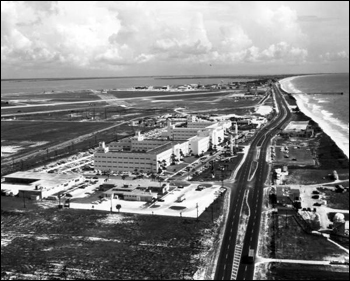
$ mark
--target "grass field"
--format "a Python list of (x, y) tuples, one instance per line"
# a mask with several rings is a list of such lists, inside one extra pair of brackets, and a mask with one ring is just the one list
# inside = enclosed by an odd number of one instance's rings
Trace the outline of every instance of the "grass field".
[(269, 251), (269, 257), (273, 258), (282, 259), (318, 260), (329, 260), (333, 258), (341, 257), (346, 253), (322, 237), (309, 234), (306, 234), (293, 217), (293, 212), (289, 212), (279, 211), (279, 214), (274, 214), (269, 222), (268, 235), (270, 238), (270, 242), (268, 247)]
[[(331, 177), (333, 170), (310, 169), (291, 169), (293, 168), (289, 169), (289, 174), (286, 178), (286, 184), (301, 184), (299, 185), (307, 184), (305, 185), (310, 184), (327, 183), (333, 181)], [(341, 180), (345, 180), (349, 178), (349, 171), (344, 169), (342, 170), (337, 170), (339, 177)]]
[(349, 209), (349, 193), (348, 191), (344, 193), (338, 193), (334, 191), (327, 188), (320, 188), (321, 187), (317, 188), (317, 190), (323, 193), (325, 193), (326, 198), (327, 196), (327, 206), (331, 208), (338, 209), (342, 209), (346, 210)]
[(80, 123), (72, 122), (52, 122), (30, 121), (14, 121), (10, 122), (9, 121), (5, 122), (1, 122), (1, 138), (6, 141), (1, 144), (6, 146), (6, 142), (10, 142), (33, 141), (47, 141), (51, 143), (64, 141), (72, 139), (81, 135), (85, 134), (101, 129), (102, 129), (112, 125), (107, 123), (91, 122), (78, 122)]
[(269, 269), (267, 276), (267, 280), (348, 280), (349, 274), (348, 267), (340, 266), (326, 266), (308, 265), (298, 264), (276, 263), (271, 263)]
[(189, 279), (201, 267), (208, 267), (208, 258), (214, 250), (213, 242), (218, 232), (218, 219), (221, 215), (223, 202), (226, 197), (220, 196), (214, 204), (214, 222), (213, 224), (211, 210), (206, 211), (199, 217), (199, 221), (172, 217), (123, 214), (91, 211), (49, 209), (32, 208), (35, 204), (27, 202), (27, 208), (23, 209), (23, 204), (21, 198), (10, 198), (13, 202), (4, 202), (7, 198), (1, 197), (2, 209), (1, 217), (2, 227), (1, 267), (3, 273), (8, 272), (5, 277), (14, 276), (18, 279), (55, 279), (116, 280), (136, 280), (145, 279), (152, 280), (161, 279), (170, 280)]

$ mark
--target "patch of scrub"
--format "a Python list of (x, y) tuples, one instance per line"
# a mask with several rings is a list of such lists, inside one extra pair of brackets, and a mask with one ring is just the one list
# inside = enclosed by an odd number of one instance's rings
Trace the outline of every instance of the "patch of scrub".
[(17, 153), (20, 150), (24, 148), (20, 146), (13, 146), (9, 145), (7, 146), (1, 146), (1, 155), (6, 157), (7, 156)]

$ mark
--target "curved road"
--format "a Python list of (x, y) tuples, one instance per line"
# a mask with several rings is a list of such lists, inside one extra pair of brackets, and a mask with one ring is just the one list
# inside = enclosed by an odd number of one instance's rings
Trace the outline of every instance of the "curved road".
[[(263, 128), (256, 136), (252, 142), (245, 161), (238, 172), (234, 186), (231, 193), (229, 214), (227, 220), (220, 253), (214, 279), (217, 280), (231, 280), (232, 271), (237, 272), (237, 280), (252, 280), (254, 272), (254, 264), (247, 264), (241, 263), (237, 256), (234, 256), (236, 245), (236, 240), (240, 217), (240, 212), (243, 202), (244, 195), (249, 188), (249, 194), (248, 201), (250, 209), (250, 215), (245, 237), (243, 248), (241, 249), (237, 247), (236, 251), (241, 252), (241, 256), (244, 257), (248, 255), (249, 248), (256, 250), (258, 242), (259, 229), (263, 196), (264, 183), (268, 172), (268, 166), (265, 161), (267, 148), (271, 138), (278, 132), (280, 127), (290, 120), (292, 114), (289, 110), (287, 104), (278, 88), (274, 85), (274, 89), (277, 105), (279, 109), (277, 115), (272, 122)], [(254, 187), (247, 187), (249, 173), (251, 164), (255, 159), (257, 146), (260, 146), (260, 153), (258, 161), (258, 167), (255, 174), (255, 183)]]

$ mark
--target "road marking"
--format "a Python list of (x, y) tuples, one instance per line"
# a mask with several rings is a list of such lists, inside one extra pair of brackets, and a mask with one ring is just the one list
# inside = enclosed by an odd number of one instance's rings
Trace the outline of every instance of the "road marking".
[(245, 273), (247, 270), (247, 266), (245, 266)]

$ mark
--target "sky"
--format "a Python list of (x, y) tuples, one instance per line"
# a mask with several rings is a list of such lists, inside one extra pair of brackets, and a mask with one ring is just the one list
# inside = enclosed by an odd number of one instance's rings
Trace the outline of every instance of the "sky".
[(116, 1), (1, 1), (1, 78), (38, 78), (134, 76), (173, 75), (224, 75), (326, 73), (349, 72), (349, 1), (222, 1), (178, 1), (174, 2), (162, 1)]

